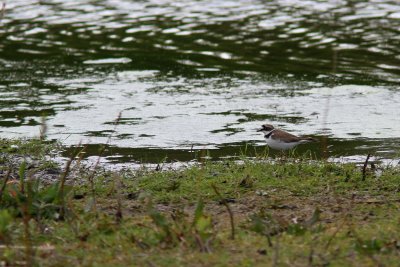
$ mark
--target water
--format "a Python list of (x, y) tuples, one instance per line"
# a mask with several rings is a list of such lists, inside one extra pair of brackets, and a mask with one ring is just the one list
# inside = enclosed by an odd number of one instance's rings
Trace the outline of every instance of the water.
[[(7, 3), (0, 29), (0, 137), (37, 137), (43, 117), (48, 127), (47, 139), (61, 141), (68, 150), (80, 144), (89, 144), (87, 156), (99, 155), (99, 144), (107, 144), (105, 159), (109, 162), (159, 162), (166, 157), (170, 160), (188, 161), (206, 153), (214, 158), (263, 153), (263, 136), (255, 131), (261, 124), (268, 122), (296, 134), (313, 136), (322, 139), (322, 143), (300, 147), (299, 152), (310, 150), (320, 157), (324, 146), (328, 146), (330, 157), (364, 157), (368, 152), (385, 159), (397, 159), (400, 153), (400, 89), (400, 4), (396, 1), (249, 1), (127, 1), (119, 0), (97, 1), (43, 1), (15, 0)], [(120, 113), (121, 117), (117, 126), (113, 124)]]

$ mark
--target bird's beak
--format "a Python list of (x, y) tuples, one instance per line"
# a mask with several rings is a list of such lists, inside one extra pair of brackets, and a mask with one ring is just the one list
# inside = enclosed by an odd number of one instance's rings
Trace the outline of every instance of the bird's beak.
[(258, 128), (257, 132), (260, 132), (264, 130), (263, 128), (259, 129)]

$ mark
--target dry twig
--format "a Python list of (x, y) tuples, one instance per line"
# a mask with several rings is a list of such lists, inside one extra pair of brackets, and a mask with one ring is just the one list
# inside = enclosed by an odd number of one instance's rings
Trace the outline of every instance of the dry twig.
[(10, 167), (7, 172), (4, 179), (3, 184), (0, 190), (0, 204), (2, 200), (2, 196), (6, 186), (10, 177), (11, 171), (11, 167)]
[(4, 2), (3, 1), (2, 6), (0, 12), (0, 22), (1, 22), (5, 14), (6, 7), (6, 3)]
[(362, 173), (362, 181), (365, 181), (366, 177), (366, 169), (368, 165), (368, 162), (370, 158), (371, 154), (368, 154), (363, 166)]

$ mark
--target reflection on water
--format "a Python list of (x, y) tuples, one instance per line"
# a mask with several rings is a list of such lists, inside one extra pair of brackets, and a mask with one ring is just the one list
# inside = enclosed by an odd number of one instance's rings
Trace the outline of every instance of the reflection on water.
[[(173, 163), (180, 162), (202, 162), (205, 160), (212, 160), (225, 159), (240, 160), (244, 157), (249, 158), (262, 159), (269, 157), (281, 156), (280, 151), (271, 150), (267, 147), (258, 145), (257, 142), (244, 142), (240, 143), (233, 143), (220, 145), (214, 149), (205, 149), (201, 146), (194, 146), (189, 149), (145, 148), (138, 148), (107, 146), (105, 150), (102, 146), (94, 145), (80, 146), (79, 149), (83, 151), (85, 158), (92, 159), (93, 163), (98, 160), (99, 150), (103, 151), (101, 160), (105, 163), (120, 164), (123, 168), (127, 162), (131, 166), (135, 166), (140, 167), (144, 162), (148, 167), (148, 164), (160, 164), (167, 163), (168, 166)], [(400, 144), (395, 139), (375, 140), (370, 140), (366, 141), (361, 139), (352, 140), (348, 140), (329, 138), (329, 142), (328, 151), (330, 155), (329, 159), (336, 161), (351, 161), (359, 163), (363, 163), (368, 153), (375, 155), (370, 159), (376, 161), (381, 161), (389, 156), (393, 156), (393, 151), (400, 151)], [(314, 143), (305, 146), (298, 146), (292, 153), (300, 157), (311, 158), (323, 158), (324, 142)], [(78, 146), (71, 146), (63, 152), (63, 156), (68, 159)], [(398, 165), (400, 162), (396, 159), (383, 160), (387, 164)]]
[[(229, 155), (246, 141), (258, 146), (264, 143), (262, 137), (253, 130), (266, 121), (297, 134), (316, 135), (328, 135), (334, 154), (346, 155), (363, 153), (362, 146), (389, 157), (397, 157), (399, 152), (400, 120), (398, 105), (400, 98), (400, 6), (397, 1), (316, 1), (285, 0), (263, 1), (248, 0), (228, 1), (180, 1), (160, 0), (136, 1), (110, 0), (97, 1), (15, 0), (8, 3), (0, 28), (0, 136), (5, 137), (38, 135), (41, 117), (45, 116), (49, 127), (48, 138), (61, 140), (65, 145), (72, 146), (81, 142), (94, 144), (105, 143), (112, 132), (111, 144), (116, 158), (130, 153), (151, 154), (157, 149), (158, 153), (172, 155), (178, 150), (185, 154), (193, 146), (199, 149), (219, 149), (218, 156)], [(122, 110), (122, 117), (116, 128), (113, 122)]]

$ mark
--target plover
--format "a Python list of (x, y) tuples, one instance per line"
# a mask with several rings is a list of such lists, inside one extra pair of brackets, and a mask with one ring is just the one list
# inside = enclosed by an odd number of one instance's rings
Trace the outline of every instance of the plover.
[(260, 132), (263, 132), (267, 143), (270, 148), (278, 150), (286, 150), (291, 149), (300, 144), (303, 144), (318, 141), (310, 137), (299, 137), (282, 130), (274, 128), (275, 127), (270, 124), (264, 124), (261, 129), (257, 130)]

